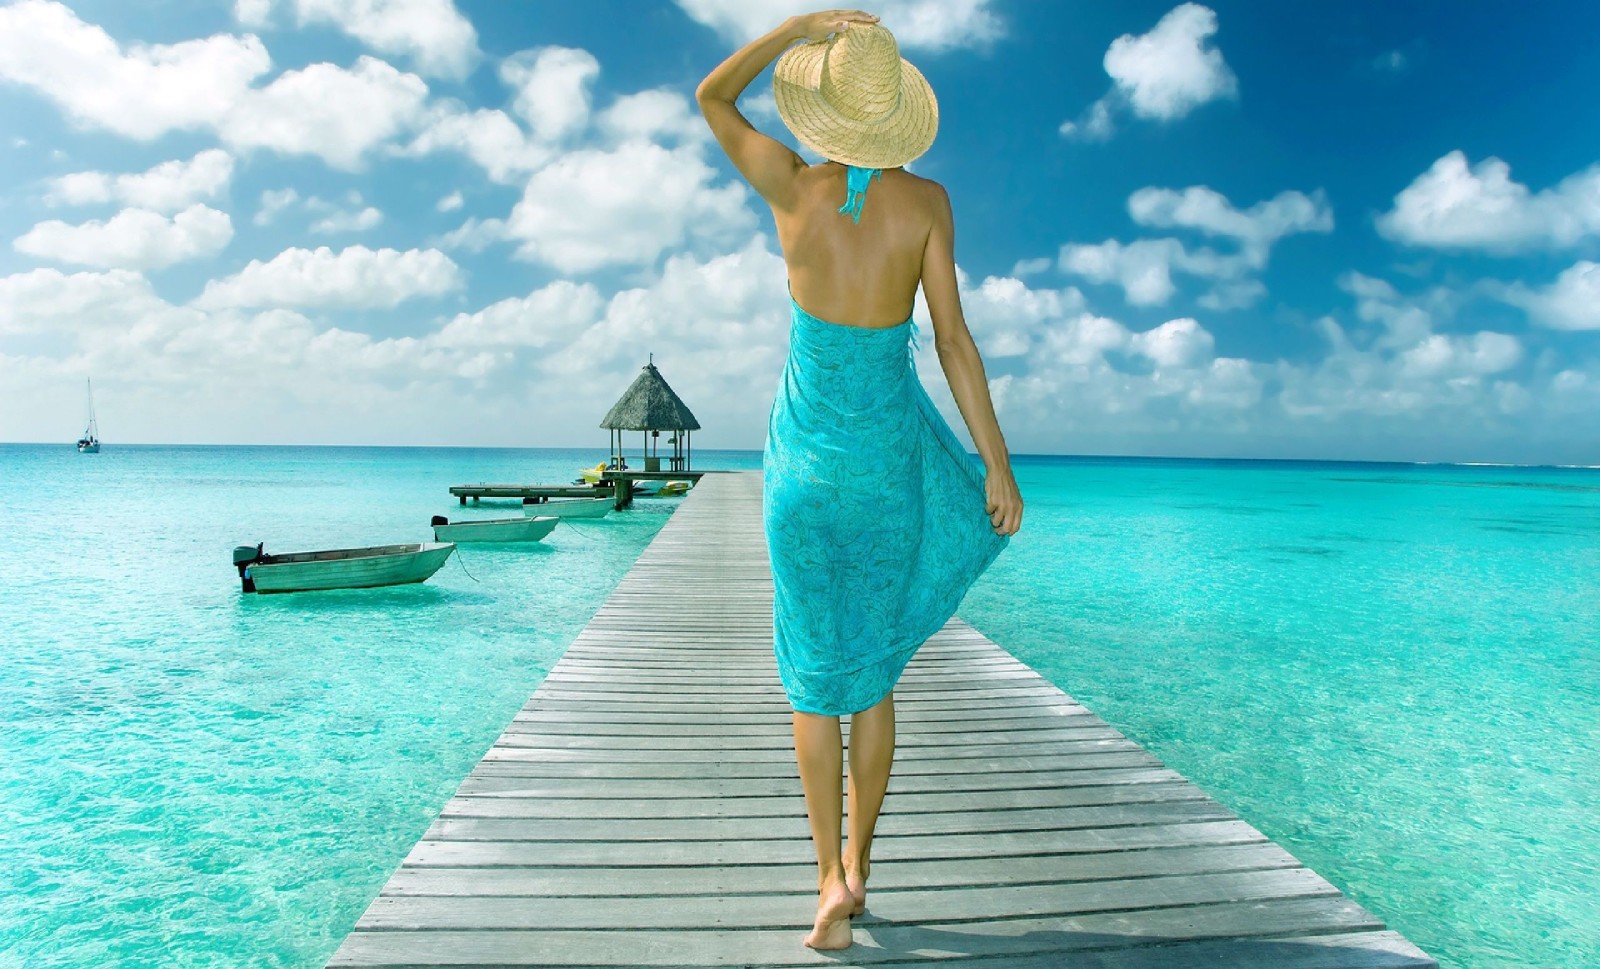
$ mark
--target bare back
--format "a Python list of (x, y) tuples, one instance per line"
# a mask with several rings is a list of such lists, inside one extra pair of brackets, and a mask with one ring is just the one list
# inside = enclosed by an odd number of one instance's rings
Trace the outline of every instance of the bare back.
[(794, 300), (806, 311), (832, 323), (877, 328), (903, 324), (910, 316), (923, 270), (924, 257), (935, 214), (934, 204), (943, 197), (936, 184), (899, 169), (888, 169), (872, 180), (866, 193), (859, 224), (838, 211), (846, 197), (846, 167), (834, 162), (805, 167), (796, 173), (788, 207), (772, 206)]

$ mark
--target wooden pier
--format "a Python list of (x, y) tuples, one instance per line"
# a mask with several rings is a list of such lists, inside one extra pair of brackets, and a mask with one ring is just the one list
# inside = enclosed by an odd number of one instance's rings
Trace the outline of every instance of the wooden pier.
[(1246, 822), (957, 618), (921, 649), (896, 689), (899, 749), (874, 848), (868, 915), (855, 920), (855, 946), (819, 954), (799, 944), (815, 910), (815, 869), (784, 699), (771, 655), (771, 578), (761, 523), (761, 477), (755, 472), (709, 475), (689, 495), (409, 854), (330, 960), (329, 966), (904, 966), (943, 963), (983, 969), (1200, 969), (1207, 966), (1312, 969), (1437, 966), (1434, 960)]
[(697, 482), (707, 471), (688, 471), (658, 472), (628, 470), (604, 472), (601, 482), (593, 484), (483, 484), (450, 486), (449, 491), (464, 507), (470, 498), (475, 504), (480, 499), (537, 499), (567, 497), (614, 497), (616, 509), (621, 510), (628, 506), (634, 496), (633, 482), (641, 480), (687, 480)]

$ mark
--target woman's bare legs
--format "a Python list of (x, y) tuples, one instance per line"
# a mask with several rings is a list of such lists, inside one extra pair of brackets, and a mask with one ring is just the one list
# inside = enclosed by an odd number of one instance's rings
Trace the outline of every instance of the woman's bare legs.
[(846, 885), (841, 851), (842, 775), (842, 743), (839, 718), (794, 711), (793, 728), (796, 753), (819, 870), (819, 902), (813, 930), (805, 938), (804, 945), (818, 949), (843, 949), (852, 944), (850, 921), (855, 899)]
[(852, 715), (849, 751), (849, 783), (848, 842), (842, 860), (847, 886), (854, 899), (853, 914), (860, 914), (865, 910), (866, 882), (870, 872), (870, 850), (876, 824), (889, 779), (895, 749), (895, 712), (892, 692), (875, 706)]

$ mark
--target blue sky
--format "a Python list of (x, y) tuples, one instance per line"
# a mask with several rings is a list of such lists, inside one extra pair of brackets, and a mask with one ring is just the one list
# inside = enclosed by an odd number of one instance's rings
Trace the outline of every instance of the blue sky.
[[(650, 355), (704, 424), (697, 446), (759, 448), (787, 339), (787, 304), (768, 212), (719, 156), (691, 104), (694, 84), (738, 43), (796, 11), (760, 0), (548, 4), (468, 0), (150, 0), (146, 2), (14, 0), (0, 10), (0, 440), (70, 441), (80, 429), (83, 378), (92, 375), (107, 441), (605, 446), (597, 421)], [(1017, 0), (891, 0), (875, 8), (940, 97), (941, 135), (913, 170), (947, 184), (955, 207), (965, 312), (984, 355), (1002, 425), (1013, 451), (1600, 464), (1600, 69), (1600, 7), (1585, 3), (1024, 3)], [(783, 138), (763, 75), (742, 102), (759, 127)], [(928, 340), (918, 368), (957, 429), (962, 429)]]

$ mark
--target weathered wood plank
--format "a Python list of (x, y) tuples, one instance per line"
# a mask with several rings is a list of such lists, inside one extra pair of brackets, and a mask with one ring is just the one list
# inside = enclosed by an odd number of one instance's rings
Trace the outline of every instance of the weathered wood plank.
[[(715, 760), (737, 758), (739, 754), (776, 753), (783, 759), (793, 760), (792, 740), (780, 734), (720, 733), (705, 735), (648, 735), (632, 737), (615, 735), (565, 734), (520, 731), (507, 733), (496, 742), (496, 748), (602, 751), (614, 750), (646, 759), (666, 751), (683, 754), (686, 759), (705, 758)], [(914, 759), (930, 754), (950, 758), (969, 757), (988, 758), (1000, 751), (1091, 752), (1138, 747), (1109, 727), (1084, 726), (1028, 731), (998, 731), (963, 734), (941, 733), (914, 736), (897, 745), (896, 760)]]
[[(654, 842), (645, 850), (638, 844), (624, 842), (488, 841), (420, 841), (406, 858), (406, 864), (421, 866), (579, 866), (608, 865), (644, 868), (659, 866), (797, 863), (814, 862), (815, 855), (807, 837), (787, 839)], [(1025, 832), (912, 835), (879, 838), (873, 842), (874, 866), (900, 860), (992, 857), (1130, 850), (1179, 845), (1238, 843), (1267, 839), (1245, 822), (1224, 820)]]
[[(723, 894), (712, 912), (707, 912), (705, 898), (660, 892), (647, 872), (619, 871), (616, 880), (634, 887), (631, 896), (457, 897), (382, 896), (373, 903), (358, 925), (371, 929), (537, 929), (556, 924), (573, 929), (678, 929), (710, 914), (714, 927), (756, 929), (809, 926), (816, 892), (794, 891), (788, 894)], [(1118, 880), (975, 886), (958, 891), (917, 889), (875, 890), (869, 897), (870, 925), (916, 921), (922, 924), (1059, 916), (1313, 896), (1338, 896), (1337, 889), (1308, 868), (1297, 867)]]
[[(793, 817), (793, 796), (750, 797), (731, 799), (697, 798), (587, 800), (581, 804), (566, 799), (547, 797), (522, 798), (457, 796), (441, 808), (440, 817), (565, 818), (640, 818)], [(978, 802), (983, 810), (1002, 811), (1016, 809), (1117, 804), (1156, 801), (1206, 799), (1203, 790), (1186, 781), (1075, 787), (1056, 786), (988, 792), (979, 802), (970, 792), (945, 790), (919, 794), (900, 792), (886, 805), (882, 816), (970, 810)]]
[[(514, 790), (538, 790), (554, 796), (613, 798), (681, 797), (690, 794), (704, 798), (799, 794), (800, 788), (796, 769), (774, 762), (724, 765), (714, 778), (694, 764), (585, 762), (568, 763), (483, 761), (477, 766), (459, 788), (461, 795), (498, 795)], [(1144, 751), (1128, 755), (1120, 765), (1073, 769), (1065, 758), (1013, 758), (995, 765), (984, 760), (898, 764), (888, 786), (891, 794), (937, 791), (966, 793), (1113, 783), (1137, 784), (1147, 781), (1176, 779), (1179, 775), (1161, 766)], [(927, 769), (912, 773), (913, 766)]]
[[(1136, 851), (1059, 856), (1053, 855), (994, 858), (905, 860), (872, 872), (873, 892), (905, 888), (956, 888), (981, 885), (1013, 885), (1273, 868), (1299, 867), (1299, 862), (1273, 842), (1170, 847)], [(576, 896), (636, 894), (634, 887), (619, 879), (613, 868), (445, 868), (402, 868), (384, 889), (384, 895), (484, 895), (491, 896), (556, 895)], [(712, 895), (765, 892), (790, 893), (815, 869), (808, 863), (788, 865), (761, 865), (658, 867), (649, 871), (653, 890), (676, 895)]]
[[(583, 964), (628, 966), (873, 965), (920, 958), (932, 961), (973, 956), (1030, 956), (1088, 950), (1145, 949), (1145, 957), (1162, 954), (1172, 942), (1187, 940), (1268, 938), (1283, 934), (1381, 929), (1383, 924), (1358, 905), (1339, 896), (1316, 896), (1121, 912), (957, 924), (875, 923), (856, 930), (857, 945), (843, 957), (805, 950), (798, 944), (799, 922), (786, 929), (748, 930), (715, 929), (639, 932), (541, 930), (354, 932), (329, 965), (528, 966), (571, 965), (580, 952)], [(1278, 962), (1235, 961), (1228, 948), (1217, 948), (1222, 965), (1244, 969), (1276, 967)], [(1437, 966), (1426, 958), (1401, 965)], [(1318, 945), (1318, 936), (1309, 936), (1305, 945)]]
[[(440, 817), (423, 837), (432, 840), (475, 841), (586, 841), (627, 843), (634, 841), (773, 840), (810, 838), (806, 819), (791, 814), (785, 817), (657, 817), (540, 819), (536, 824), (525, 818)], [(875, 837), (1002, 832), (1053, 831), (1065, 828), (1177, 823), (1231, 819), (1236, 817), (1220, 804), (1206, 798), (1116, 804), (935, 812), (928, 814), (890, 814), (881, 816)]]
[[(1121, 768), (1156, 768), (1161, 762), (1135, 746), (1123, 752), (1021, 755), (997, 758), (925, 758), (934, 764), (915, 757), (899, 761), (890, 782), (890, 790), (945, 790), (989, 790), (993, 788), (1038, 787), (1065, 784), (1082, 773)], [(636, 780), (671, 780), (681, 788), (689, 786), (685, 779), (699, 778), (694, 787), (728, 784), (757, 777), (788, 777), (798, 783), (798, 772), (775, 755), (738, 761), (731, 756), (698, 761), (716, 767), (695, 769), (688, 760), (653, 758), (588, 760), (551, 751), (530, 760), (509, 757), (510, 750), (490, 750), (471, 775), (486, 777), (626, 777)], [(799, 792), (790, 784), (790, 793)]]

